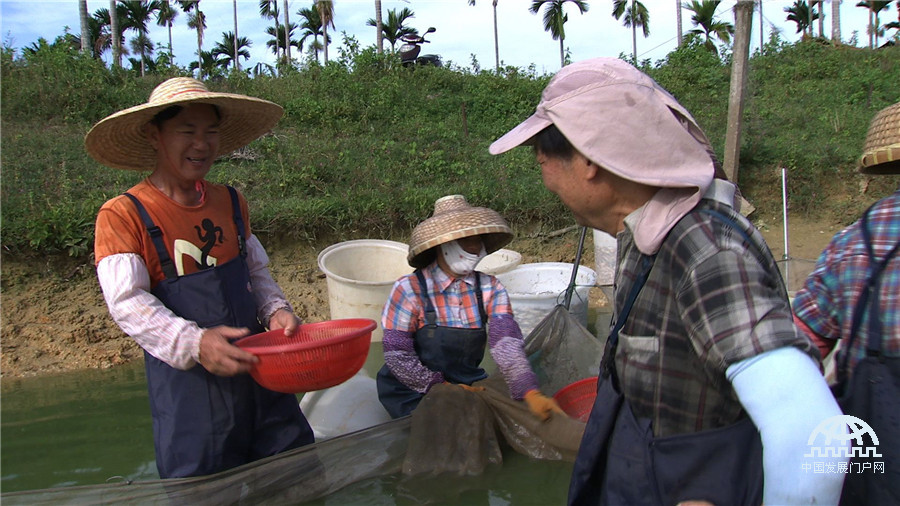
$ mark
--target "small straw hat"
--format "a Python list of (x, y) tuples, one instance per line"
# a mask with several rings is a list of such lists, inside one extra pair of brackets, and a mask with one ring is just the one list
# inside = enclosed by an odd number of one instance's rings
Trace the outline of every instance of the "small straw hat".
[(868, 130), (862, 155), (859, 161), (859, 171), (864, 174), (900, 174), (900, 101), (881, 110), (873, 119)]
[(463, 195), (451, 195), (440, 198), (435, 202), (433, 215), (416, 226), (411, 237), (408, 258), (408, 263), (414, 268), (424, 268), (436, 258), (434, 248), (438, 245), (462, 238), (479, 235), (483, 236), (485, 250), (489, 254), (501, 248), (512, 240), (513, 234), (507, 223), (497, 212), (487, 208), (470, 206)]
[(283, 114), (283, 108), (273, 102), (238, 94), (210, 92), (202, 82), (192, 78), (176, 77), (165, 81), (154, 89), (147, 103), (132, 107), (113, 114), (98, 122), (85, 136), (85, 145), (88, 152), (98, 162), (113, 168), (132, 170), (154, 170), (156, 162), (156, 152), (147, 140), (145, 127), (156, 114), (174, 105), (188, 105), (192, 103), (210, 104), (217, 107), (220, 115), (220, 138), (218, 155), (227, 154), (248, 144), (273, 128)]

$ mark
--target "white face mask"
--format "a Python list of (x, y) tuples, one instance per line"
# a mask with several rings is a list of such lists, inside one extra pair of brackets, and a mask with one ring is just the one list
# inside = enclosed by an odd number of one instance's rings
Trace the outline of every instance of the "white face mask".
[(473, 272), (479, 261), (487, 255), (484, 246), (482, 245), (480, 252), (476, 254), (472, 254), (465, 251), (456, 240), (440, 244), (440, 250), (442, 255), (448, 266), (455, 275), (464, 276)]

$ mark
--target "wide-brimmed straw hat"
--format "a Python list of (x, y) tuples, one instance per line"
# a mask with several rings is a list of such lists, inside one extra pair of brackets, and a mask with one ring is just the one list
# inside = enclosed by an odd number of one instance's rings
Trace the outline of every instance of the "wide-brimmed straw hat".
[(416, 226), (411, 237), (408, 258), (408, 262), (412, 267), (421, 268), (431, 263), (435, 257), (434, 247), (454, 240), (481, 234), (486, 252), (489, 254), (501, 248), (512, 240), (513, 234), (507, 223), (497, 212), (487, 208), (470, 206), (463, 195), (451, 195), (440, 198), (435, 202), (433, 215)]
[(153, 90), (147, 103), (132, 107), (110, 115), (96, 124), (85, 137), (85, 145), (88, 152), (95, 160), (109, 167), (132, 170), (153, 170), (156, 163), (156, 153), (146, 137), (145, 127), (156, 114), (172, 106), (196, 103), (211, 104), (218, 108), (220, 119), (218, 155), (227, 154), (246, 145), (272, 129), (283, 114), (283, 108), (273, 102), (238, 94), (210, 92), (202, 82), (192, 78), (179, 77), (165, 80)]
[(881, 110), (871, 121), (866, 138), (862, 155), (859, 161), (859, 172), (866, 174), (900, 174), (900, 102)]

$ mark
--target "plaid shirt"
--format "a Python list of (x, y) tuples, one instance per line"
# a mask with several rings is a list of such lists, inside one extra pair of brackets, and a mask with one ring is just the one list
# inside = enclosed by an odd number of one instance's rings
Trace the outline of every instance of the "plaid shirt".
[[(724, 372), (732, 364), (781, 347), (795, 346), (819, 360), (811, 341), (794, 324), (783, 281), (770, 251), (759, 232), (744, 218), (723, 202), (705, 198), (676, 224), (660, 247), (648, 279), (620, 333), (616, 362), (621, 388), (636, 417), (651, 420), (654, 434), (659, 437), (723, 427), (741, 419), (745, 412)], [(615, 310), (619, 312), (640, 269), (641, 254), (634, 241), (627, 217), (626, 228), (618, 237), (619, 259), (615, 290)], [(748, 245), (743, 235), (718, 218), (699, 212), (701, 208), (711, 209), (732, 218), (754, 242)]]
[[(383, 344), (386, 363), (394, 374), (412, 389), (423, 393), (436, 382), (443, 381), (443, 376), (426, 368), (417, 355), (413, 343), (415, 332), (424, 325), (425, 309), (422, 298), (413, 290), (413, 284), (419, 286), (414, 273), (401, 278), (395, 283), (382, 315), (382, 323), (385, 333)], [(520, 399), (530, 390), (538, 387), (537, 379), (525, 355), (521, 331), (514, 319), (507, 291), (494, 276), (480, 273), (481, 289), (487, 319), (488, 345), (492, 357), (507, 383), (512, 399)], [(482, 326), (476, 297), (474, 273), (461, 278), (451, 278), (435, 262), (421, 270), (426, 281), (428, 295), (436, 312), (436, 325), (459, 328), (478, 328)]]
[[(436, 261), (422, 269), (428, 288), (428, 293), (437, 314), (436, 325), (461, 328), (478, 328), (482, 326), (480, 319), (476, 293), (474, 289), (475, 277), (474, 273), (461, 278), (451, 278), (438, 265)], [(402, 277), (395, 284), (383, 312), (382, 319), (383, 328), (411, 332), (415, 332), (424, 325), (424, 308), (421, 298), (415, 293), (412, 284), (419, 286), (414, 273)], [(496, 277), (481, 273), (480, 277), (485, 309), (488, 318), (501, 314), (513, 314), (507, 291), (499, 282)]]
[[(853, 314), (860, 294), (867, 280), (870, 264), (858, 220), (834, 236), (819, 258), (816, 267), (794, 299), (794, 308), (798, 318), (818, 335), (831, 340), (849, 339)], [(900, 256), (895, 256), (886, 267), (882, 274), (880, 290), (880, 306), (877, 310), (882, 322), (882, 350), (885, 356), (900, 357)], [(900, 189), (880, 200), (872, 207), (868, 220), (874, 254), (880, 261), (900, 239)], [(868, 318), (863, 318), (857, 338), (853, 345), (849, 363), (850, 371), (864, 357), (868, 339)], [(845, 350), (840, 352), (842, 358)]]

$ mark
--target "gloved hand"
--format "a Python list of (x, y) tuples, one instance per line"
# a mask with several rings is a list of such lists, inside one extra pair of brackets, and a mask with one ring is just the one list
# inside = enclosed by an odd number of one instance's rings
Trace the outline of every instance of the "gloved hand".
[(565, 414), (555, 399), (545, 396), (538, 389), (534, 389), (527, 392), (524, 397), (524, 400), (533, 414), (542, 420), (548, 420), (553, 413)]
[(484, 391), (486, 387), (480, 386), (472, 386), (464, 384), (456, 384), (449, 382), (444, 381), (446, 384), (459, 386), (460, 387), (465, 390), (472, 392)]

